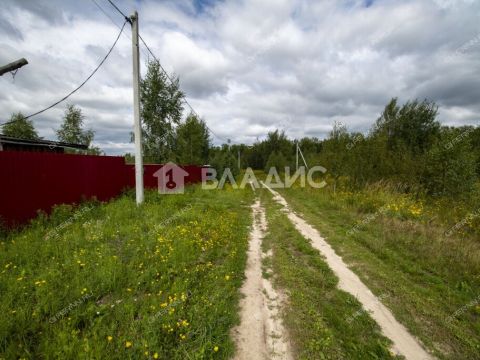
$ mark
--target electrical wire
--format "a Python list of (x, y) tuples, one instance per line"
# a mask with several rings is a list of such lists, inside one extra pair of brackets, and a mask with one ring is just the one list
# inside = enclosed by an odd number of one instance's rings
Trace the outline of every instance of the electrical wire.
[[(111, 53), (119, 40), (120, 36), (123, 31), (127, 22), (126, 20), (121, 28), (119, 33), (116, 38), (115, 41), (105, 56), (102, 60), (89, 76), (77, 87), (61, 99), (57, 101), (51, 105), (41, 110), (27, 116), (23, 119), (28, 119), (32, 117), (42, 113), (54, 107), (67, 99), (81, 88), (88, 82), (104, 63)], [(3, 126), (17, 121), (19, 120), (13, 120), (2, 124), (0, 126)]]
[[(84, 82), (64, 97), (51, 105), (35, 113), (28, 115), (23, 119), (27, 119), (40, 114), (54, 107), (67, 99), (87, 83), (90, 79), (104, 63), (116, 45), (122, 33), (127, 22), (131, 24), (131, 19), (124, 14), (115, 4), (112, 0), (106, 0), (126, 19), (121, 28), (102, 7), (98, 4), (96, 0), (92, 0), (97, 7), (114, 25), (120, 29), (120, 31), (114, 43), (104, 58)], [(162, 71), (170, 82), (174, 84), (174, 81), (163, 67), (159, 60), (147, 44), (141, 35), (138, 36), (148, 52), (159, 65)], [(205, 123), (205, 125), (212, 135), (221, 140), (228, 143), (232, 142), (238, 144), (230, 139), (226, 139), (218, 135)], [(200, 120), (200, 116), (189, 102), (185, 96), (183, 96), (183, 101), (189, 108), (192, 113)], [(0, 124), (1, 127), (19, 120), (15, 120)], [(124, 35), (128, 37), (125, 33)]]
[[(141, 35), (139, 34), (138, 36), (145, 47), (159, 65), (161, 69), (171, 83), (175, 82), (173, 80), (165, 69), (164, 69), (159, 60), (147, 44)], [(191, 112), (193, 112), (196, 117), (200, 119), (200, 117), (193, 107), (188, 101), (184, 95), (183, 99), (185, 104), (190, 108)], [(216, 134), (205, 124), (207, 128), (214, 136), (223, 141), (230, 143), (231, 141), (230, 139), (226, 140)], [(123, 16), (126, 17), (124, 13), (110, 0), (108, 0), (111, 5)]]
[[(95, 5), (109, 20), (109, 21), (119, 29), (121, 29), (121, 26), (117, 24), (113, 18), (110, 15), (97, 1), (98, 0), (91, 0)], [(128, 39), (129, 39), (131, 43), (132, 39), (126, 32), (125, 32), (121, 33)], [(145, 56), (148, 57), (148, 55), (144, 49), (142, 48), (140, 48), (140, 49)]]
[(106, 11), (96, 0), (91, 0), (102, 13), (118, 28), (120, 29), (121, 28)]
[(122, 33), (127, 22), (128, 21), (125, 21), (118, 35), (117, 36), (115, 41), (105, 56), (102, 60), (89, 76), (76, 88), (64, 97), (48, 107), (35, 113), (25, 117), (27, 119), (34, 116), (44, 112), (45, 111), (53, 107), (66, 100), (67, 99), (76, 92), (88, 82), (99, 69), (107, 59), (113, 50), (117, 43), (120, 37), (121, 33)]
[[(173, 83), (174, 82), (167, 72), (163, 67), (158, 59), (150, 48), (140, 34), (139, 33), (139, 37), (141, 41), (148, 51), (159, 65), (161, 69), (171, 83)], [(225, 139), (218, 135), (205, 123), (205, 125), (210, 132), (216, 137), (220, 140), (221, 140), (225, 142), (230, 143), (232, 142), (237, 144), (240, 145), (240, 143), (235, 142), (230, 139)], [(184, 103), (188, 106), (193, 114), (199, 119), (200, 119), (200, 117), (193, 107), (188, 101), (186, 97), (184, 95), (183, 99)]]
[[(158, 64), (163, 72), (171, 83), (175, 83), (173, 80), (161, 64), (159, 60), (139, 33), (139, 38), (147, 50)], [(185, 104), (189, 107), (192, 113), (200, 120), (200, 117), (193, 107), (188, 101), (184, 95), (183, 100)], [(107, 0), (125, 19), (131, 23), (131, 20), (114, 4), (112, 0)], [(205, 124), (207, 128), (214, 136), (223, 141), (228, 143), (235, 142), (229, 139), (227, 140), (219, 136), (209, 128), (207, 124)]]
[(115, 4), (115, 3), (112, 2), (114, 1), (108, 0), (109, 3), (122, 15), (127, 22), (131, 24), (131, 19), (124, 14)]

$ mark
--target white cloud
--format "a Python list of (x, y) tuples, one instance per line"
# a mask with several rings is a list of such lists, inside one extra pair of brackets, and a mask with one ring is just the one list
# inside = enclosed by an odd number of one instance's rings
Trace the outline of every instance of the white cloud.
[[(436, 101), (440, 107), (439, 120), (448, 125), (478, 124), (480, 87), (480, 42), (472, 40), (478, 36), (477, 17), (480, 3), (472, 1), (430, 0), (407, 1), (377, 0), (367, 7), (364, 1), (263, 0), (219, 1), (210, 5), (191, 0), (157, 2), (150, 0), (139, 3), (129, 0), (118, 0), (117, 5), (128, 14), (138, 5), (141, 33), (167, 70), (177, 74), (190, 102), (213, 130), (224, 139), (251, 143), (277, 127), (284, 129), (291, 137), (312, 136), (323, 137), (329, 132), (335, 120), (344, 122), (352, 130), (366, 132), (390, 97), (399, 97), (400, 101), (426, 97)], [(119, 31), (91, 2), (8, 0), (0, 18), (1, 45), (0, 62), (5, 63), (25, 56), (30, 63), (18, 72), (14, 82), (8, 74), (0, 78), (0, 121), (7, 120), (12, 112), (21, 111), (27, 114), (38, 110), (58, 99), (82, 82), (103, 57)], [(132, 121), (131, 54), (129, 25), (111, 56), (90, 82), (68, 101), (81, 107), (87, 117), (87, 125), (96, 131), (96, 144), (113, 155), (132, 150), (130, 135)], [(64, 109), (63, 105), (33, 118), (42, 136), (53, 139)], [(121, 16), (104, 0), (96, 0), (120, 26), (123, 22)], [(147, 60), (142, 51), (142, 66)]]

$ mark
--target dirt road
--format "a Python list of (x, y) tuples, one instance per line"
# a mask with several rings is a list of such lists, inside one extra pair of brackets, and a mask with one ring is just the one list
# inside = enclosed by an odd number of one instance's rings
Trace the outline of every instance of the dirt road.
[(426, 352), (417, 339), (408, 332), (405, 327), (396, 320), (393, 315), (368, 288), (355, 273), (351, 271), (343, 261), (341, 257), (337, 255), (333, 249), (315, 229), (290, 209), (286, 200), (277, 192), (270, 188), (262, 182), (262, 185), (272, 193), (275, 201), (282, 205), (284, 210), (288, 217), (295, 227), (305, 238), (310, 240), (314, 248), (318, 249), (325, 258), (327, 263), (339, 279), (339, 288), (355, 296), (362, 305), (365, 310), (369, 312), (371, 317), (377, 322), (381, 329), (383, 334), (393, 342), (392, 351), (403, 356), (409, 360), (417, 360), (434, 359), (431, 355)]
[(246, 279), (241, 289), (244, 298), (240, 301), (241, 313), (241, 324), (233, 330), (233, 335), (237, 345), (237, 350), (235, 359), (244, 360), (282, 359), (287, 360), (293, 359), (285, 330), (280, 317), (280, 310), (282, 303), (280, 294), (274, 289), (270, 281), (262, 277), (262, 258), (272, 255), (262, 253), (261, 244), (267, 228), (265, 212), (258, 200), (251, 206), (254, 218), (252, 230), (250, 235), (246, 273)]

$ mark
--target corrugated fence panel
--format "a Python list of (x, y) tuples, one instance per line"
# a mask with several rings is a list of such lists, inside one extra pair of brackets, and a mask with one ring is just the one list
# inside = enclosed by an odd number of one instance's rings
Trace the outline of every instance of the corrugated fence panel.
[(26, 152), (0, 152), (0, 217), (10, 226), (21, 224), (36, 216), (37, 209), (49, 212), (53, 205), (64, 203), (78, 203), (85, 199), (95, 198), (105, 201), (121, 193), (122, 189), (126, 186), (125, 182), (124, 159), (120, 157), (97, 156)]
[[(145, 188), (158, 188), (158, 179), (152, 175), (161, 168), (164, 164), (145, 164), (144, 167), (144, 184)], [(185, 178), (185, 184), (197, 183), (202, 181), (202, 167), (194, 165), (181, 165), (180, 167), (184, 169), (188, 174)], [(135, 174), (134, 165), (128, 165), (125, 166), (129, 168), (127, 171), (128, 180), (128, 184), (133, 188), (135, 184)]]
[[(8, 226), (14, 226), (22, 224), (35, 217), (38, 209), (49, 212), (54, 205), (65, 203), (78, 203), (86, 199), (96, 198), (102, 201), (106, 201), (120, 194), (124, 189), (135, 185), (135, 174), (133, 165), (125, 165), (123, 157), (76, 155), (69, 154), (3, 151), (0, 155), (0, 219)], [(157, 188), (157, 179), (152, 175), (163, 165), (144, 165), (144, 182), (146, 188)], [(201, 167), (195, 166), (182, 166), (189, 174), (186, 178), (186, 183), (201, 182)]]

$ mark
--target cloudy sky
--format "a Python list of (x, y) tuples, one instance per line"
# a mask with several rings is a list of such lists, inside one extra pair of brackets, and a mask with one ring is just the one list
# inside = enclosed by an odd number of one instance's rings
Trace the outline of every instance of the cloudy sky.
[[(336, 120), (346, 124), (349, 130), (366, 132), (391, 97), (398, 97), (401, 102), (416, 98), (435, 100), (440, 107), (439, 119), (444, 125), (480, 124), (480, 0), (264, 0), (220, 1), (208, 0), (144, 1), (114, 0), (127, 15), (138, 9), (140, 20), (140, 33), (168, 71), (177, 74), (189, 101), (219, 138), (213, 137), (215, 145), (230, 139), (234, 142), (252, 143), (276, 128), (283, 129), (290, 138), (306, 136), (326, 137)], [(0, 16), (0, 65), (25, 57), (30, 63), (18, 71), (14, 79), (9, 73), (0, 78), (0, 123), (7, 121), (13, 112), (31, 113), (46, 107), (69, 92), (83, 81), (102, 59), (115, 39), (123, 22), (121, 15), (105, 0), (3, 0)], [(87, 126), (96, 130), (95, 143), (109, 154), (116, 155), (133, 150), (129, 140), (133, 124), (132, 93), (131, 33), (128, 24), (113, 53), (96, 75), (78, 92), (69, 99), (70, 103), (80, 106), (86, 117)], [(32, 119), (41, 136), (53, 140), (66, 106), (62, 104)], [(141, 60), (144, 73), (147, 53), (142, 50)]]

